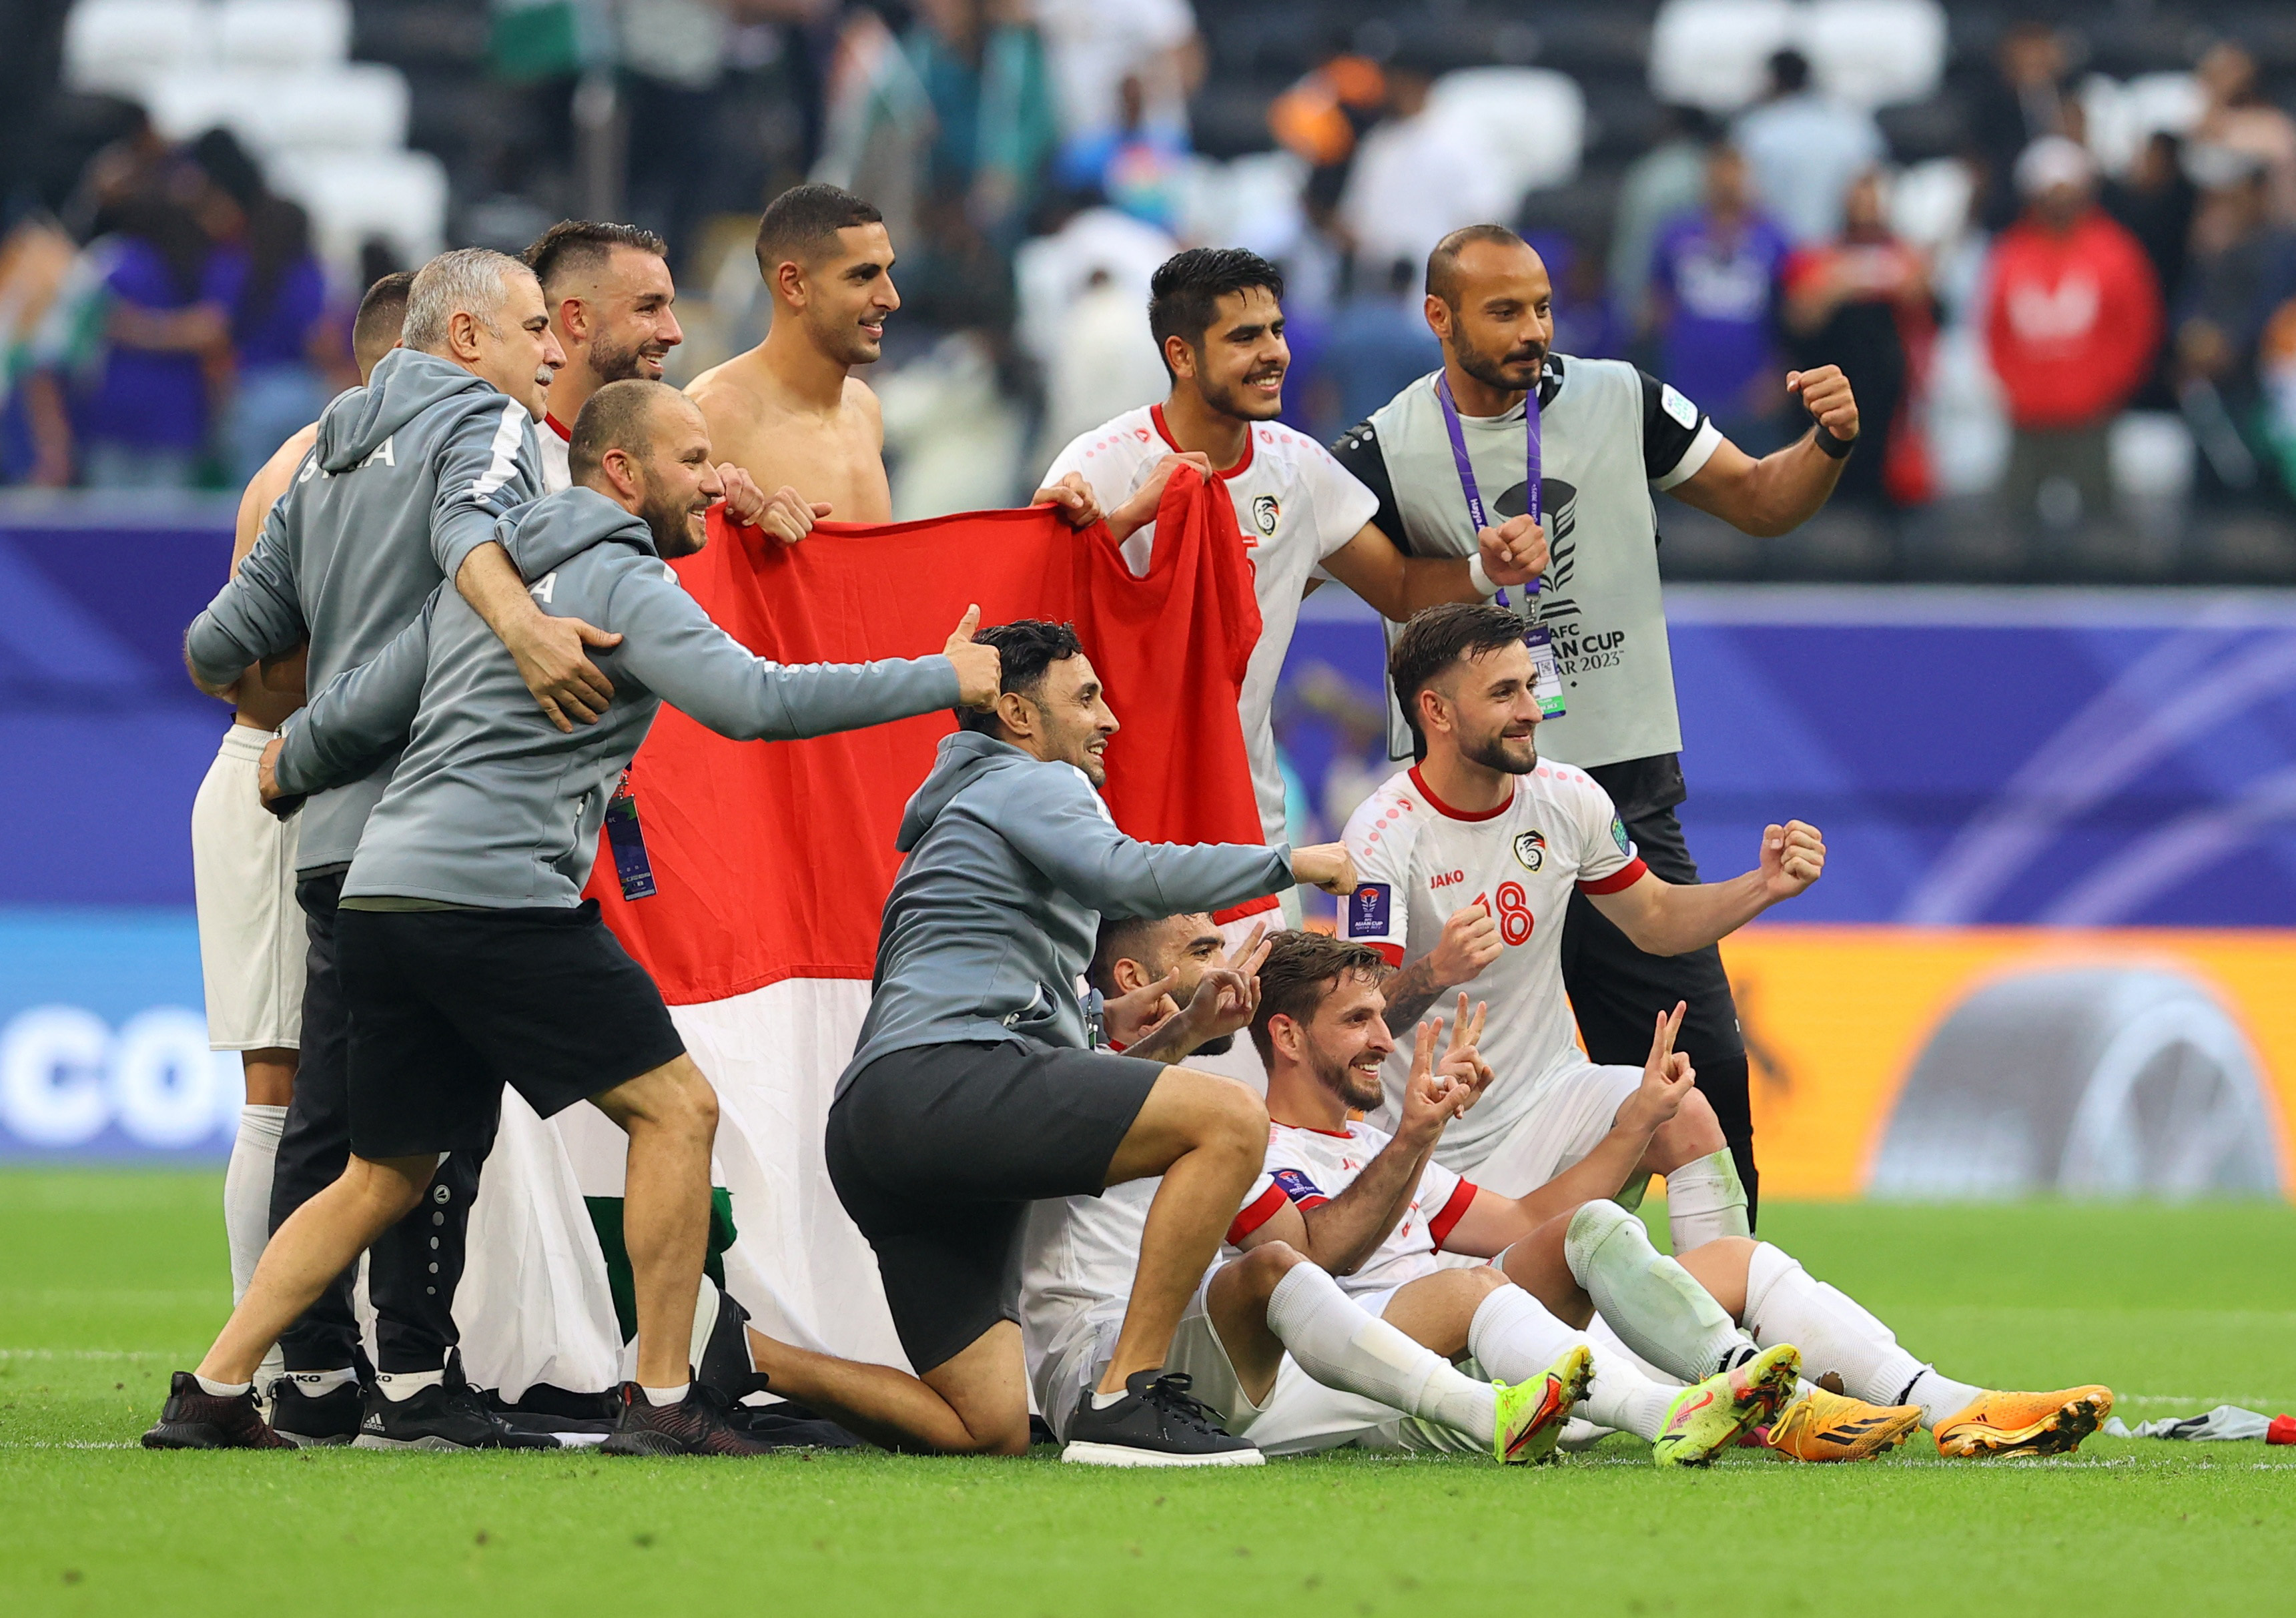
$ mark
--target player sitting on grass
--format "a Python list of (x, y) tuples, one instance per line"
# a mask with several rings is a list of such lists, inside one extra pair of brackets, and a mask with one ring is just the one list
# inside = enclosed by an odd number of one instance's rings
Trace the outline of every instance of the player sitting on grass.
[[(1785, 1348), (1720, 1374), (1698, 1396), (1652, 1382), (1624, 1351), (1589, 1344), (1493, 1269), (1441, 1269), (1414, 1208), (1340, 1283), (1292, 1244), (1263, 1229), (1208, 1277), (1183, 1317), (1169, 1364), (1193, 1378), (1192, 1393), (1269, 1454), (1299, 1453), (1348, 1445), (1411, 1450), (1488, 1450), (1511, 1461), (1536, 1459), (1553, 1450), (1562, 1408), (1574, 1401), (1597, 1419), (1652, 1439), (1660, 1464), (1702, 1465), (1791, 1393), (1795, 1357)], [(1283, 933), (1233, 972), (1220, 965), (1218, 932), (1205, 916), (1106, 925), (1092, 973), (1108, 1004), (1111, 1038), (1127, 1039), (1136, 1002), (1186, 999), (1187, 1005), (1129, 1047), (1168, 1061), (1193, 1051), (1218, 1054), (1260, 999), (1255, 973), (1271, 949), (1280, 951), (1277, 995), (1326, 998), (1349, 965), (1379, 977), (1386, 970), (1375, 955), (1302, 933)], [(1034, 1386), (1043, 1409), (1062, 1409), (1072, 1387), (1090, 1385), (1106, 1363), (1128, 1291), (1137, 1235), (1152, 1186), (1037, 1205), (1029, 1222), (1023, 1308)], [(1472, 1050), (1480, 1016), (1464, 1008), (1447, 1050), (1416, 1073), (1409, 1138), (1428, 1143), (1488, 1076)], [(1496, 1385), (1455, 1369), (1447, 1359), (1472, 1347), (1518, 1386)], [(1270, 1070), (1301, 1082), (1300, 1065), (1271, 1050)]]

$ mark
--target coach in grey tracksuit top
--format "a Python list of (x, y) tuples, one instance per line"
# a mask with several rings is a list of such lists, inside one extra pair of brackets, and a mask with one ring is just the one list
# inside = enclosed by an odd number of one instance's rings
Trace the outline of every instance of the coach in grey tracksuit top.
[(942, 741), (933, 768), (907, 806), (896, 843), (906, 857), (885, 906), (871, 1004), (854, 1056), (837, 1085), (840, 1096), (862, 1070), (890, 1051), (958, 1042), (1024, 1040), (1081, 1050), (1089, 1043), (1077, 983), (1090, 961), (1101, 917), (1153, 917), (1222, 908), (1292, 885), (1290, 846), (1148, 844), (1121, 834), (1087, 777), (1071, 763), (1045, 761), (983, 733), (963, 729)]
[(855, 665), (781, 666), (755, 657), (710, 620), (661, 558), (645, 522), (594, 489), (578, 487), (545, 497), (494, 528), (545, 613), (578, 617), (625, 638), (594, 655), (615, 692), (598, 723), (562, 733), (535, 704), (509, 652), (451, 584), (437, 589), (420, 618), (370, 662), (329, 683), (291, 723), (275, 772), (283, 792), (309, 792), (360, 774), (373, 759), (406, 739), (404, 755), (368, 822), (344, 884), (344, 898), (404, 897), (483, 908), (571, 908), (580, 903), (611, 792), (665, 700), (718, 733), (740, 739), (808, 737), (958, 706), (959, 680), (945, 655)]
[[(236, 574), (190, 628), (186, 658), (204, 680), (226, 684), (250, 665), (309, 642), (307, 684), (313, 691), (373, 658), (415, 618), (443, 579), (451, 582), (473, 549), (493, 538), (496, 519), (541, 492), (532, 419), (523, 406), (454, 362), (428, 353), (396, 349), (379, 362), (367, 386), (344, 392), (324, 412), (316, 444)], [(369, 767), (315, 796), (299, 815), (299, 873), (308, 875), (348, 864), (366, 818), (390, 779), (394, 746), (366, 760)]]

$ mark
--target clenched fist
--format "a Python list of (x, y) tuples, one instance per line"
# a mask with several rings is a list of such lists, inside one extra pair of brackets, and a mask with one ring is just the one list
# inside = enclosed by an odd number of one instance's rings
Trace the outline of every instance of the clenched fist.
[(1815, 827), (1798, 820), (1767, 827), (1762, 841), (1759, 870), (1765, 893), (1772, 902), (1799, 896), (1818, 879), (1824, 868), (1825, 850), (1820, 833)]
[(1429, 956), (1430, 969), (1439, 985), (1447, 988), (1470, 981), (1499, 956), (1504, 947), (1497, 924), (1486, 906), (1473, 903), (1453, 913), (1446, 921), (1439, 941)]

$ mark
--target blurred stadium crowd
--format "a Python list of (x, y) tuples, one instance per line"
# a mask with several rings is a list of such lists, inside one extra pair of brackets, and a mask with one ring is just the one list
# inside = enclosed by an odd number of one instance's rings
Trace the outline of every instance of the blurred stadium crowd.
[(899, 516), (994, 505), (1025, 496), (1054, 446), (1164, 389), (1143, 312), (1148, 273), (1179, 243), (1248, 245), (1284, 267), (1293, 356), (1286, 419), (1327, 440), (1438, 362), (1417, 308), (1425, 251), (1447, 228), (1488, 218), (1513, 221), (1544, 251), (1556, 283), (1559, 350), (1635, 358), (1704, 405), (1735, 441), (1759, 454), (1794, 431), (1782, 374), (1794, 364), (1841, 363), (1858, 387), (1869, 438), (1826, 513), (1793, 536), (1760, 541), (1670, 507), (1664, 554), (1675, 577), (2296, 580), (2296, 9), (2221, 0), (2005, 8), (1948, 0), (1620, 0), (1597, 8), (1522, 1), (1136, 0), (1, 0), (0, 482), (47, 486), (231, 489), (348, 380), (347, 313), (370, 278), (455, 242), (519, 249), (562, 214), (630, 219), (671, 242), (685, 333), (673, 381), (757, 341), (766, 315), (749, 241), (764, 199), (808, 175), (868, 194), (891, 226), (904, 301), (878, 374)]

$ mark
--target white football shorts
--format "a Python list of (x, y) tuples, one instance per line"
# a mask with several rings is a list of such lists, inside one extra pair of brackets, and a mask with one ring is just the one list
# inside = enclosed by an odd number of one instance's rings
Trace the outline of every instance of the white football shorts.
[(295, 899), (298, 828), (295, 821), (280, 821), (261, 806), (257, 787), (258, 762), (273, 733), (234, 723), (228, 729), (196, 796), (191, 817), (197, 919), (210, 1048), (223, 1052), (299, 1047), (308, 946), (304, 915)]
[(1596, 1065), (1581, 1060), (1545, 1082), (1536, 1101), (1510, 1130), (1477, 1145), (1472, 1160), (1455, 1157), (1438, 1149), (1438, 1161), (1479, 1186), (1502, 1196), (1519, 1197), (1538, 1187), (1588, 1154), (1611, 1130), (1620, 1105), (1641, 1086), (1641, 1068)]

